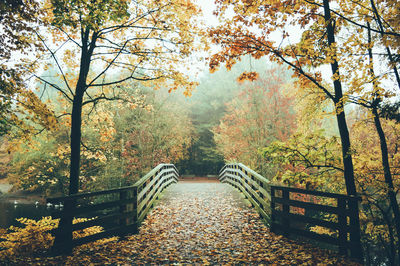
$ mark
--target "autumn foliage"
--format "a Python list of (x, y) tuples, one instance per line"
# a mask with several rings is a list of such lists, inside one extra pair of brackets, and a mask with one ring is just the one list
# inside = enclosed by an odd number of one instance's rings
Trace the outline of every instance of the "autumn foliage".
[[(273, 0), (247, 1), (216, 0), (214, 14), (220, 21), (204, 30), (198, 16), (202, 13), (193, 0), (150, 0), (138, 1), (120, 0), (82, 1), (72, 0), (16, 1), (4, 0), (0, 5), (1, 32), (0, 37), (0, 141), (8, 144), (9, 163), (6, 175), (15, 188), (50, 195), (98, 190), (128, 185), (159, 163), (179, 163), (187, 174), (194, 168), (199, 173), (209, 173), (224, 162), (242, 162), (277, 184), (361, 196), (363, 202), (351, 206), (352, 211), (360, 215), (356, 225), (360, 226), (366, 264), (400, 265), (400, 211), (399, 206), (400, 176), (400, 128), (399, 124), (400, 66), (400, 2), (395, 0)], [(52, 238), (43, 231), (55, 226), (55, 222), (45, 219), (36, 223), (26, 219), (20, 221), (27, 226), (7, 235), (9, 251), (27, 255), (31, 247), (49, 247)], [(208, 56), (209, 74), (205, 74), (199, 85), (191, 73), (191, 60), (198, 57)], [(172, 93), (181, 88), (186, 97), (198, 92), (196, 107)], [(254, 60), (265, 68), (253, 67)], [(313, 226), (312, 231), (321, 232), (321, 228)], [(279, 247), (281, 239), (272, 239)], [(296, 261), (281, 260), (289, 265)], [(207, 258), (195, 262), (208, 263)], [(229, 76), (225, 70), (236, 73)], [(259, 261), (275, 263), (267, 259)]]
[[(285, 77), (285, 72), (278, 68), (272, 68), (262, 73), (252, 82), (246, 82), (242, 85), (242, 89), (232, 101), (227, 104), (226, 114), (222, 118), (219, 125), (214, 128), (214, 138), (217, 145), (217, 149), (223, 154), (226, 161), (231, 162), (240, 162), (263, 174), (271, 174), (271, 168), (264, 164), (260, 163), (262, 159), (258, 148), (263, 147), (276, 140), (283, 140), (287, 139), (295, 128), (295, 114), (291, 104), (292, 100), (289, 96), (285, 96), (284, 91), (288, 89), (289, 83), (288, 76)], [(243, 79), (243, 75), (238, 78)]]

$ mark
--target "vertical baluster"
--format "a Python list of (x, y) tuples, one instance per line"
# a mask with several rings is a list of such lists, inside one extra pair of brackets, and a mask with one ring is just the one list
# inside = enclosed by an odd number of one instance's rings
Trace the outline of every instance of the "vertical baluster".
[(275, 232), (276, 229), (275, 228), (276, 221), (275, 212), (275, 187), (271, 186), (271, 200), (270, 204), (271, 208), (271, 223), (270, 228), (271, 232)]
[(134, 234), (138, 233), (138, 226), (139, 228), (138, 219), (138, 204), (139, 206), (138, 199), (138, 189), (135, 185), (135, 187), (133, 187), (132, 192), (133, 212), (132, 216), (133, 230), (132, 230)]
[(52, 249), (52, 253), (57, 254), (69, 254), (72, 252), (73, 244), (72, 223), (74, 215), (74, 211), (76, 203), (75, 199), (70, 199), (66, 198), (64, 202), (64, 207), (61, 213), (61, 218), (57, 229), (54, 243)]
[(289, 216), (290, 210), (290, 206), (288, 202), (289, 200), (289, 191), (285, 189), (282, 189), (283, 205), (282, 209), (283, 213), (283, 222), (282, 222), (284, 229), (284, 234), (285, 236), (289, 236), (290, 230), (290, 221)]
[(352, 197), (348, 198), (348, 204), (350, 223), (350, 234), (351, 250), (350, 248), (351, 257), (356, 258), (361, 261), (363, 257), (361, 244), (360, 227), (358, 213), (358, 198), (352, 196)]
[(346, 202), (345, 198), (341, 197), (337, 198), (337, 206), (339, 209), (338, 215), (339, 231), (339, 239), (338, 237), (339, 243), (339, 253), (343, 255), (347, 255), (347, 249), (346, 245), (347, 239), (347, 227)]
[(125, 214), (127, 210), (127, 203), (121, 201), (125, 201), (127, 198), (127, 191), (125, 190), (119, 192), (119, 198), (120, 202), (119, 209), (120, 216), (119, 223), (120, 230), (119, 234), (120, 236), (124, 236), (126, 232), (127, 221), (127, 217), (124, 217)]

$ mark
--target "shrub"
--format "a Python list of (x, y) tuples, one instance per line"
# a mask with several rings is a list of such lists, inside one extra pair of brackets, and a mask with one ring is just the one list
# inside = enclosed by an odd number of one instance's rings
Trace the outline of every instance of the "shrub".
[[(14, 259), (17, 257), (31, 257), (40, 255), (49, 250), (53, 244), (54, 238), (50, 232), (53, 229), (57, 228), (59, 220), (57, 219), (53, 219), (49, 216), (37, 221), (31, 219), (23, 218), (16, 219), (24, 226), (22, 227), (10, 226), (7, 230), (3, 229), (0, 230), (0, 260), (9, 261)], [(73, 238), (79, 238), (98, 233), (104, 230), (101, 226), (93, 226), (82, 230), (73, 231)], [(117, 240), (117, 236), (112, 238), (103, 239), (84, 245), (87, 246), (102, 245), (111, 241)], [(85, 218), (77, 218), (72, 222), (74, 223), (84, 222), (90, 219)]]
[(0, 237), (4, 240), (0, 244), (0, 254), (0, 259), (5, 259), (17, 256), (30, 256), (38, 254), (47, 250), (50, 248), (53, 242), (54, 238), (49, 231), (57, 227), (58, 225), (58, 220), (55, 220), (50, 217), (43, 217), (41, 220), (37, 221), (31, 219), (23, 218), (16, 219), (25, 226), (23, 227), (10, 226), (7, 231), (5, 229)]

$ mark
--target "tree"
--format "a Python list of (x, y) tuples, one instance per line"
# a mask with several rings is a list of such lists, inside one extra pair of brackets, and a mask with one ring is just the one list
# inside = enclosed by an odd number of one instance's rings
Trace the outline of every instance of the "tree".
[[(356, 178), (357, 190), (362, 197), (360, 218), (361, 222), (363, 245), (366, 251), (366, 259), (372, 266), (386, 261), (396, 266), (396, 245), (397, 241), (396, 232), (396, 219), (393, 213), (386, 183), (384, 170), (381, 165), (381, 150), (378, 134), (371, 134), (371, 127), (375, 123), (368, 110), (358, 106), (357, 112), (353, 112), (350, 118), (354, 121), (350, 129), (353, 137), (353, 153)], [(317, 189), (337, 193), (343, 193), (345, 187), (342, 176), (343, 170), (339, 149), (340, 145), (338, 137), (318, 128), (319, 124), (315, 123), (311, 130), (300, 123), (298, 129), (287, 141), (275, 141), (262, 150), (267, 162), (275, 166), (278, 170), (273, 180), (292, 186), (298, 186), (310, 189)], [(399, 176), (399, 152), (398, 148), (399, 138), (399, 125), (392, 121), (382, 119), (381, 123), (387, 137), (389, 164), (393, 174), (393, 183), (395, 191), (399, 190), (400, 181)]]
[[(279, 63), (288, 65), (294, 72), (294, 76), (298, 78), (298, 84), (303, 88), (311, 87), (319, 96), (321, 101), (329, 98), (334, 105), (340, 137), (342, 144), (342, 152), (344, 168), (344, 177), (346, 181), (347, 193), (351, 195), (356, 195), (353, 164), (350, 147), (350, 141), (344, 109), (344, 103), (342, 84), (339, 78), (340, 76), (336, 50), (335, 31), (328, 0), (324, 0), (320, 5), (324, 9), (318, 9), (317, 5), (304, 1), (304, 5), (300, 3), (293, 5), (287, 1), (274, 4), (263, 3), (255, 4), (248, 2), (241, 2), (235, 6), (235, 15), (231, 20), (218, 28), (210, 30), (210, 34), (214, 42), (222, 46), (222, 51), (211, 58), (210, 69), (214, 70), (219, 64), (224, 63), (228, 68), (234, 64), (237, 59), (244, 54), (249, 54), (256, 58), (260, 58), (264, 55)], [(289, 36), (284, 27), (295, 24), (301, 25), (303, 29), (307, 26), (309, 30), (304, 30), (300, 42), (285, 47), (268, 39), (272, 33), (278, 29), (282, 29), (284, 39)], [(332, 69), (333, 85), (333, 90), (323, 81), (320, 66), (327, 65)], [(223, 13), (227, 8), (224, 1), (218, 1), (219, 7), (217, 13)], [(254, 31), (250, 31), (249, 27), (258, 28), (261, 35)]]
[[(138, 86), (145, 84), (157, 89), (163, 85), (168, 86), (171, 91), (186, 86), (185, 94), (189, 96), (191, 89), (195, 84), (187, 79), (180, 71), (184, 64), (183, 59), (197, 48), (193, 45), (197, 27), (194, 14), (198, 13), (196, 6), (189, 1), (155, 1), (151, 0), (137, 1), (125, 1), (103, 0), (99, 1), (61, 0), (46, 0), (43, 7), (46, 12), (45, 20), (50, 26), (46, 28), (47, 32), (38, 32), (38, 36), (49, 54), (63, 82), (61, 87), (36, 73), (35, 77), (47, 86), (58, 91), (72, 107), (65, 115), (71, 115), (70, 141), (69, 194), (76, 194), (79, 190), (79, 185), (81, 154), (82, 124), (87, 119), (82, 114), (86, 108), (90, 115), (90, 110), (94, 110), (99, 102), (103, 100), (126, 102), (135, 108), (136, 104), (135, 96), (120, 88), (127, 88), (127, 81), (136, 81)], [(59, 246), (55, 242), (55, 249), (59, 248), (58, 252), (70, 253), (71, 246)], [(60, 226), (72, 227), (72, 218), (60, 220)], [(72, 242), (72, 235), (68, 234), (60, 237)], [(49, 43), (49, 33), (54, 44)]]
[(226, 113), (222, 118), (219, 125), (213, 128), (214, 137), (218, 150), (223, 154), (226, 161), (235, 161), (244, 163), (263, 175), (270, 176), (272, 172), (272, 168), (268, 164), (264, 164), (259, 149), (269, 145), (269, 143), (275, 140), (279, 140), (283, 141), (290, 136), (291, 132), (295, 129), (295, 116), (291, 97), (283, 96), (284, 87), (289, 87), (289, 74), (285, 75), (285, 71), (279, 67), (275, 67), (260, 73), (256, 80), (252, 82), (244, 81), (241, 87), (241, 91), (232, 101), (227, 104), (227, 109)]
[(194, 127), (194, 135), (191, 143), (188, 148), (188, 157), (178, 162), (177, 166), (181, 174), (193, 174), (199, 176), (213, 174), (217, 174), (224, 164), (224, 156), (217, 150), (212, 129), (219, 124), (219, 122), (226, 112), (226, 103), (229, 102), (238, 95), (239, 91), (243, 89), (243, 84), (236, 82), (236, 77), (246, 69), (250, 65), (257, 69), (262, 70), (259, 63), (249, 60), (244, 60), (229, 71), (222, 69), (213, 73), (209, 73), (206, 69), (200, 77), (199, 84), (194, 91), (192, 96), (179, 104), (183, 103), (189, 115)]
[(40, 19), (42, 15), (38, 2), (34, 0), (3, 0), (0, 4), (0, 20), (1, 24), (0, 39), (0, 78), (0, 136), (10, 132), (12, 126), (21, 130), (22, 132), (21, 136), (27, 135), (29, 131), (33, 130), (29, 120), (36, 122), (47, 128), (54, 126), (53, 115), (40, 100), (38, 96), (27, 90), (25, 81), (28, 70), (34, 67), (35, 62), (26, 57), (16, 61), (14, 58), (25, 57), (29, 54), (39, 56), (42, 48), (34, 33), (41, 23)]
[(120, 89), (126, 81), (134, 80), (140, 83), (153, 82), (155, 86), (159, 86), (155, 82), (169, 84), (170, 90), (174, 90), (181, 86), (186, 86), (186, 94), (190, 94), (190, 90), (194, 83), (188, 81), (176, 68), (176, 63), (181, 61), (194, 49), (193, 45), (196, 29), (193, 22), (193, 14), (197, 13), (197, 9), (190, 1), (117, 1), (107, 0), (92, 2), (70, 0), (50, 0), (45, 2), (44, 8), (47, 12), (48, 21), (52, 26), (49, 30), (58, 47), (52, 47), (48, 42), (43, 34), (39, 36), (54, 62), (64, 83), (61, 87), (38, 75), (35, 76), (42, 82), (56, 90), (72, 105), (71, 118), (70, 149), (71, 149), (69, 194), (78, 193), (79, 183), (82, 113), (83, 108), (91, 107), (95, 108), (97, 103), (102, 100), (114, 100), (131, 102), (134, 106), (134, 99), (125, 97), (130, 94), (123, 94)]
[[(255, 58), (267, 56), (273, 61), (286, 65), (292, 69), (300, 87), (306, 90), (311, 88), (319, 97), (319, 104), (328, 98), (333, 105), (340, 137), (342, 154), (343, 172), (347, 195), (357, 195), (354, 174), (354, 168), (351, 150), (350, 137), (344, 107), (346, 102), (342, 74), (340, 70), (339, 61), (341, 55), (338, 51), (337, 35), (343, 24), (332, 16), (329, 0), (320, 1), (284, 1), (276, 2), (272, 1), (258, 2), (238, 1), (233, 8), (235, 12), (232, 18), (227, 18), (224, 24), (209, 31), (210, 35), (214, 42), (222, 46), (221, 52), (214, 54), (210, 61), (210, 69), (214, 70), (223, 62), (229, 69), (243, 54), (249, 54)], [(301, 39), (292, 44), (288, 29), (294, 25), (298, 25), (296, 30), (301, 32)], [(221, 16), (225, 14), (231, 1), (217, 0), (218, 7), (216, 13)], [(324, 80), (323, 71), (326, 67), (331, 69), (331, 85)], [(279, 34), (282, 39), (276, 42), (272, 40), (272, 34)], [(358, 207), (353, 203), (352, 210), (358, 213)], [(361, 246), (357, 252), (355, 256), (360, 257), (361, 251)], [(358, 226), (359, 221), (355, 220), (353, 225)]]
[(191, 143), (193, 136), (193, 128), (191, 122), (182, 105), (173, 95), (163, 95), (162, 91), (156, 92), (144, 91), (146, 98), (146, 105), (152, 108), (138, 108), (129, 112), (119, 111), (118, 126), (118, 132), (125, 131), (123, 135), (124, 142), (124, 146), (122, 154), (123, 158), (126, 162), (124, 175), (132, 180), (132, 176), (142, 176), (160, 163), (175, 163), (186, 158), (188, 154), (188, 148)]

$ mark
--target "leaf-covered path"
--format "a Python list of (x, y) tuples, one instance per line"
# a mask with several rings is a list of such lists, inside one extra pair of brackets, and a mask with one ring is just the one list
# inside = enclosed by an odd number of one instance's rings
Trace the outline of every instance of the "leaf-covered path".
[[(67, 264), (80, 265), (92, 263), (97, 264), (224, 264), (253, 264), (302, 265), (352, 264), (352, 262), (327, 251), (321, 250), (302, 243), (298, 243), (270, 233), (267, 227), (263, 224), (254, 210), (248, 207), (237, 191), (225, 184), (210, 181), (205, 183), (181, 181), (167, 189), (158, 203), (141, 226), (139, 234), (130, 236), (122, 241), (115, 241), (101, 245), (88, 245), (77, 248), (74, 252), (74, 256), (54, 258), (54, 263), (61, 262)], [(46, 263), (53, 263), (50, 259)]]

